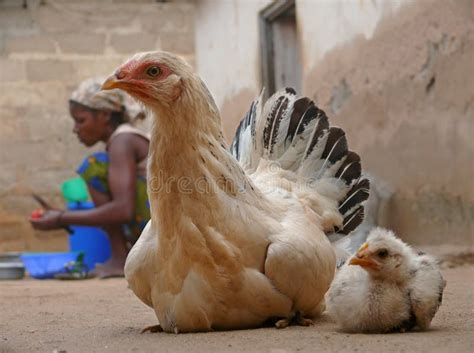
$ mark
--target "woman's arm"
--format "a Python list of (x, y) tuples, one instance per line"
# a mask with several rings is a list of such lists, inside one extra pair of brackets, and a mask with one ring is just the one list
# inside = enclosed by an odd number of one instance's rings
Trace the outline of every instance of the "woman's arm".
[(75, 225), (104, 226), (114, 224), (124, 224), (130, 222), (133, 217), (135, 209), (136, 181), (136, 160), (133, 147), (134, 143), (133, 139), (138, 137), (131, 134), (120, 134), (113, 139), (108, 151), (109, 157), (108, 180), (111, 197), (110, 201), (90, 210), (72, 211), (47, 211), (39, 220), (29, 220), (35, 228), (44, 230), (51, 229), (55, 229), (65, 225)]

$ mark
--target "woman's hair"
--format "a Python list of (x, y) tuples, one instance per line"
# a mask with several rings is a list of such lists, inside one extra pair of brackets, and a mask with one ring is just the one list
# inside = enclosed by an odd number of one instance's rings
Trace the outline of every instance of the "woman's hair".
[(70, 101), (72, 103), (76, 103), (92, 111), (106, 111), (110, 112), (111, 123), (115, 126), (125, 123), (134, 123), (138, 120), (142, 120), (146, 117), (145, 113), (139, 104), (124, 92), (117, 89), (102, 91), (101, 86), (104, 81), (102, 78), (91, 78), (82, 82), (75, 91), (71, 94)]

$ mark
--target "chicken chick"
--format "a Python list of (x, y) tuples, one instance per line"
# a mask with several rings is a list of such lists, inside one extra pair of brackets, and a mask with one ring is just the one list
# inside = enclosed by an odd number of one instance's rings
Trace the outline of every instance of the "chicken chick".
[(398, 331), (402, 332), (414, 329), (427, 330), (441, 303), (443, 290), (446, 283), (442, 276), (436, 260), (428, 255), (418, 254), (390, 231), (382, 228), (375, 228), (370, 233), (366, 242), (359, 249), (357, 253), (339, 270), (326, 296), (328, 314), (346, 331), (353, 332), (369, 332), (378, 333)]

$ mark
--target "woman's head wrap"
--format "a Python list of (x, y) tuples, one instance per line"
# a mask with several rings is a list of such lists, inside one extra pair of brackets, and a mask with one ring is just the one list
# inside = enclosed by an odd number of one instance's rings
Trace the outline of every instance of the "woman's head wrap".
[(105, 79), (97, 77), (88, 79), (82, 82), (78, 87), (71, 95), (70, 101), (76, 102), (89, 108), (96, 110), (115, 112), (123, 112), (123, 123), (128, 122), (132, 123), (137, 120), (145, 118), (145, 114), (140, 105), (124, 92), (118, 89), (108, 90), (105, 91), (101, 90), (101, 86)]

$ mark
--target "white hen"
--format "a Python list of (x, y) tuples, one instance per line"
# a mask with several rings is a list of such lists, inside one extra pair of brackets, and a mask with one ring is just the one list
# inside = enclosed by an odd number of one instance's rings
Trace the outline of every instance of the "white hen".
[(151, 52), (136, 55), (118, 69), (104, 84), (104, 89), (121, 88), (145, 104), (153, 113), (152, 139), (150, 145), (148, 187), (152, 218), (127, 258), (125, 273), (130, 287), (141, 300), (154, 309), (163, 330), (167, 332), (186, 332), (257, 327), (270, 318), (280, 319), (276, 327), (284, 327), (292, 320), (304, 325), (321, 312), (324, 296), (334, 276), (336, 257), (325, 232), (348, 233), (360, 223), (363, 217), (363, 201), (367, 199), (369, 182), (360, 178), (360, 158), (348, 150), (344, 132), (338, 128), (330, 127), (326, 115), (307, 98), (297, 99), (294, 91), (288, 88), (277, 93), (262, 106), (261, 98), (254, 102), (238, 129), (230, 153), (226, 148), (222, 135), (220, 117), (211, 95), (201, 80), (183, 60), (169, 53)]
[(406, 331), (416, 328), (423, 330), (428, 328), (441, 303), (443, 290), (446, 283), (442, 277), (439, 267), (435, 259), (427, 255), (418, 255), (390, 231), (380, 228), (375, 228), (369, 235), (366, 243), (362, 245), (358, 252), (338, 272), (326, 296), (327, 308), (328, 312), (333, 319), (340, 324), (345, 331), (356, 332), (377, 332)]

